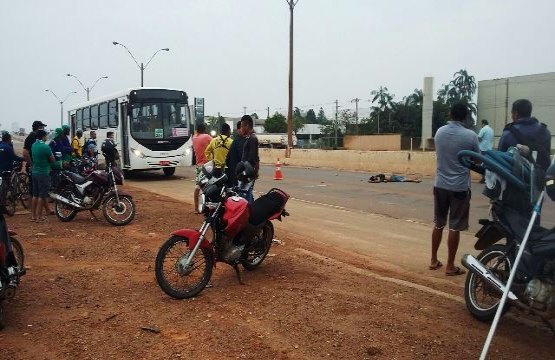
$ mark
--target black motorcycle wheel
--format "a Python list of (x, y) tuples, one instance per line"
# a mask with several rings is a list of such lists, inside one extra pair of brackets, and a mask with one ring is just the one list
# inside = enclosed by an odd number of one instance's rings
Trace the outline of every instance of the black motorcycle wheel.
[(257, 268), (263, 261), (267, 255), (271, 247), (274, 233), (273, 225), (269, 220), (264, 225), (245, 248), (242, 259), (240, 261), (243, 267), (247, 270), (251, 271)]
[[(490, 321), (494, 318), (498, 308), (501, 297), (500, 292), (486, 283), (479, 277), (470, 271), (467, 275), (464, 289), (465, 301), (468, 310), (477, 320), (485, 322)], [(505, 255), (507, 249), (505, 245), (499, 244), (495, 244), (482, 251), (478, 256), (477, 259), (495, 274), (501, 281), (506, 282), (510, 274), (512, 264)], [(507, 303), (503, 310), (503, 314), (510, 309), (510, 304)]]
[(120, 226), (126, 225), (130, 223), (134, 218), (136, 213), (136, 207), (132, 197), (119, 195), (119, 204), (115, 195), (111, 195), (108, 199), (105, 200), (102, 208), (103, 214), (107, 221), (113, 225)]
[(12, 245), (12, 249), (17, 265), (20, 269), (24, 269), (24, 253), (23, 248), (21, 244), (16, 238), (10, 237), (11, 245)]
[(4, 329), (5, 313), (3, 305), (2, 300), (0, 300), (0, 330)]
[[(78, 210), (74, 208), (69, 205), (57, 200), (56, 199), (55, 206), (55, 212), (58, 219), (63, 222), (68, 222), (74, 219), (78, 212)], [(71, 192), (67, 190), (63, 192), (62, 191), (61, 196), (67, 199), (71, 199)]]
[(180, 263), (185, 257), (189, 256), (190, 252), (188, 245), (190, 241), (186, 238), (178, 236), (173, 236), (161, 246), (158, 252), (155, 263), (155, 273), (158, 284), (165, 293), (174, 298), (179, 299), (191, 298), (199, 294), (205, 287), (211, 278), (214, 261), (211, 251), (200, 247), (192, 260), (192, 265), (187, 269), (183, 269)]

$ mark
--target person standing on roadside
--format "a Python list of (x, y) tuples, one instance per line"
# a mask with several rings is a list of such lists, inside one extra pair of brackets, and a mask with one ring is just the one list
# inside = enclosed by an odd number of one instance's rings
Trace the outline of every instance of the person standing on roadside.
[(196, 129), (196, 133), (193, 137), (192, 142), (196, 160), (196, 172), (194, 196), (194, 213), (200, 213), (198, 209), (199, 205), (198, 198), (200, 194), (200, 181), (202, 165), (204, 165), (207, 161), (205, 154), (205, 151), (212, 139), (211, 136), (205, 133), (206, 127), (204, 123), (198, 123)]
[[(493, 129), (489, 125), (488, 120), (484, 119), (482, 121), (482, 127), (478, 133), (479, 147), (482, 154), (487, 151), (492, 150), (493, 146), (493, 142), (494, 134)], [(485, 174), (483, 174), (480, 183), (485, 183)]]
[(534, 150), (538, 152), (536, 161), (537, 165), (546, 171), (550, 164), (551, 138), (551, 134), (546, 125), (539, 122), (536, 118), (531, 116), (532, 112), (532, 103), (526, 99), (520, 99), (515, 101), (512, 105), (511, 115), (513, 122), (506, 125), (501, 136), (498, 146), (498, 150), (502, 151), (506, 151), (510, 148), (519, 144), (528, 146), (530, 150)]
[(23, 161), (24, 159), (15, 154), (13, 147), (11, 134), (7, 132), (2, 132), (2, 140), (0, 143), (0, 172), (7, 172), (13, 170), (13, 165), (14, 161)]
[[(24, 144), (22, 155), (25, 160), (26, 164), (26, 170), (28, 175), (29, 183), (29, 199), (28, 208), (32, 209), (32, 198), (33, 194), (32, 183), (32, 170), (31, 172), (32, 164), (32, 158), (31, 149), (36, 140), (36, 135), (37, 131), (44, 129), (47, 125), (39, 121), (34, 121), (32, 125), (32, 130), (26, 138)], [(50, 213), (49, 209), (47, 213)]]
[(461, 275), (466, 272), (459, 267), (454, 265), (455, 258), (458, 248), (460, 237), (460, 231), (468, 229), (468, 223), (471, 193), (470, 170), (462, 165), (458, 159), (458, 153), (462, 150), (479, 151), (478, 137), (475, 132), (463, 126), (468, 114), (467, 104), (457, 103), (452, 106), (449, 114), (450, 122), (438, 129), (435, 135), (435, 144), (437, 160), (437, 168), (433, 192), (434, 196), (434, 221), (435, 225), (432, 234), (432, 249), (430, 270), (437, 270), (443, 265), (438, 259), (437, 254), (442, 238), (443, 229), (447, 223), (447, 219), (449, 216), (448, 250), (448, 257), (445, 272), (447, 276)]
[(241, 129), (241, 121), (238, 121), (237, 126), (237, 133), (233, 140), (228, 154), (226, 160), (226, 172), (228, 176), (228, 186), (232, 187), (237, 185), (236, 170), (237, 164), (241, 161), (244, 145), (246, 138), (242, 136)]
[(55, 159), (51, 149), (45, 142), (46, 142), (48, 136), (45, 130), (38, 130), (36, 133), (36, 141), (32, 146), (32, 150), (31, 152), (33, 161), (32, 170), (33, 191), (32, 204), (32, 221), (41, 222), (46, 221), (46, 217), (43, 216), (43, 209), (45, 206), (50, 188), (50, 179), (51, 163), (55, 164)]
[(221, 175), (224, 172), (226, 164), (226, 159), (232, 145), (233, 140), (231, 138), (231, 128), (227, 123), (223, 123), (221, 127), (221, 134), (213, 139), (211, 141), (207, 147), (205, 151), (205, 156), (208, 161), (213, 160), (216, 167), (221, 170)]
[(83, 147), (81, 144), (80, 139), (81, 139), (83, 135), (83, 131), (79, 128), (76, 132), (76, 134), (73, 139), (71, 145), (72, 153), (72, 157), (77, 158), (81, 158), (83, 154)]
[(96, 159), (98, 154), (98, 149), (96, 137), (97, 137), (95, 131), (91, 131), (90, 133), (90, 137), (86, 142), (84, 149), (85, 149), (84, 154), (92, 159)]
[(63, 134), (61, 139), (62, 141), (62, 158), (64, 162), (69, 162), (71, 158), (71, 151), (72, 153), (70, 138), (70, 128), (67, 124), (62, 126)]
[[(245, 141), (242, 154), (241, 161), (248, 161), (252, 166), (255, 170), (255, 179), (259, 178), (258, 177), (259, 171), (259, 145), (258, 140), (254, 132), (254, 123), (252, 117), (249, 115), (244, 115), (241, 119), (241, 132), (245, 138)], [(254, 185), (255, 180), (253, 180), (252, 186), (248, 191), (245, 198), (252, 205), (254, 201), (254, 197), (253, 193)]]

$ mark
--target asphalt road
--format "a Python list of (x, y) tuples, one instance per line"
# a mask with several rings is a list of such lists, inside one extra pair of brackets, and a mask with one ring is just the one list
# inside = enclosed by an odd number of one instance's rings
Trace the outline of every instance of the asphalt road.
[[(286, 191), (295, 199), (313, 204), (323, 205), (385, 216), (397, 219), (407, 220), (425, 224), (433, 224), (433, 178), (424, 178), (421, 183), (367, 183), (370, 173), (317, 168), (281, 167), (284, 179), (279, 181), (273, 180), (274, 174), (274, 166), (262, 166), (260, 178), (255, 185), (255, 191), (263, 193), (274, 187), (278, 187)], [(482, 195), (484, 185), (474, 182), (472, 186), (472, 194), (469, 231), (473, 233), (479, 229), (478, 219), (488, 218), (489, 206), (488, 198)], [(555, 204), (547, 198), (542, 211), (542, 225), (549, 227), (555, 226)], [(161, 172), (137, 173), (132, 178), (136, 180), (158, 179), (162, 180)], [(194, 180), (194, 168), (178, 168), (176, 176)]]

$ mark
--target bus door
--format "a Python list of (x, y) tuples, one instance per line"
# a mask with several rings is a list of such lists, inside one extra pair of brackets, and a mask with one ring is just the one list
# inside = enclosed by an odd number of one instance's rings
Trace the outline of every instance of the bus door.
[(127, 108), (128, 103), (120, 103), (121, 124), (122, 140), (121, 149), (121, 153), (123, 156), (123, 167), (130, 166), (129, 143), (129, 128)]

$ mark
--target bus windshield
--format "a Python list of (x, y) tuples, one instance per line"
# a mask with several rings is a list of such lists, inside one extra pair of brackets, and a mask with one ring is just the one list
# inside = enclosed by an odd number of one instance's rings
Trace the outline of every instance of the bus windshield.
[(185, 103), (169, 102), (139, 102), (131, 105), (131, 134), (134, 139), (152, 140), (173, 139), (187, 137), (189, 136), (187, 105)]

